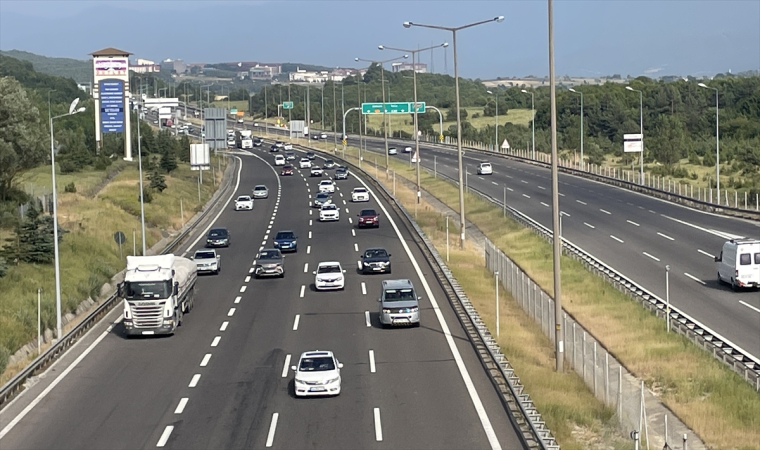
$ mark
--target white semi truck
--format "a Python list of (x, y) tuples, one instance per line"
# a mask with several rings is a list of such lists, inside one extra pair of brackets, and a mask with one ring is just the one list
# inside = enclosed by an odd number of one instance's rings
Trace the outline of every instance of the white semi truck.
[(197, 267), (194, 261), (171, 254), (150, 256), (127, 256), (127, 269), (124, 281), (119, 287), (119, 296), (123, 298), (124, 316), (123, 320), (127, 336), (141, 335), (174, 334), (177, 327), (181, 325), (184, 313), (188, 312), (193, 308), (194, 302), (195, 285), (197, 278)]
[(253, 149), (253, 141), (252, 134), (251, 130), (241, 130), (237, 133), (239, 133), (239, 141), (240, 143), (239, 148), (244, 149)]

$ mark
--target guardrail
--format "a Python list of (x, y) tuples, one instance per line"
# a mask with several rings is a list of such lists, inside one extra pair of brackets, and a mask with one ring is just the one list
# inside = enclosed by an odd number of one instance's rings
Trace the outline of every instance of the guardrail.
[(404, 221), (419, 248), (430, 263), (437, 280), (444, 290), (448, 300), (457, 315), (493, 385), (500, 394), (500, 398), (511, 418), (521, 440), (526, 448), (556, 450), (560, 448), (551, 432), (541, 419), (541, 415), (505, 356), (501, 353), (501, 349), (461, 287), (451, 273), (432, 243), (406, 210), (387, 189), (367, 172), (335, 154), (297, 144), (303, 150), (316, 151), (329, 154), (332, 159), (340, 161), (355, 171), (364, 173), (366, 178), (383, 196)]
[[(669, 309), (672, 329), (683, 335), (732, 369), (760, 393), (760, 364), (755, 361), (751, 355), (726, 343), (726, 339), (670, 304)], [(605, 279), (616, 288), (641, 304), (659, 317), (666, 319), (668, 306), (664, 300), (644, 288), (629, 278), (594, 257), (563, 237), (562, 247), (565, 254), (579, 261), (591, 271)], [(535, 232), (549, 242), (553, 240), (553, 232), (549, 229), (526, 215), (501, 201), (468, 186), (468, 191), (506, 211), (512, 218)], [(458, 180), (440, 173), (436, 174), (458, 187)]]
[[(113, 293), (96, 308), (89, 313), (84, 319), (45, 351), (36, 358), (25, 368), (0, 388), (0, 412), (18, 394), (23, 391), (25, 382), (30, 378), (49, 367), (57, 358), (61, 356), (82, 336), (114, 307), (119, 304), (117, 294)], [(232, 186), (231, 177), (225, 175), (223, 183), (207, 203), (208, 207), (191, 223), (187, 224), (177, 237), (162, 250), (161, 255), (173, 251), (202, 220), (208, 215), (216, 201), (223, 194)], [(228, 170), (236, 165), (228, 165)]]

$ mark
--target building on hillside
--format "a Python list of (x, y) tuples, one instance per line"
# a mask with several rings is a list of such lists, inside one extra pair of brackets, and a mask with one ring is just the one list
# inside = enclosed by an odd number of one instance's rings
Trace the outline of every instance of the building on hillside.
[(289, 81), (294, 82), (318, 83), (322, 83), (326, 82), (329, 78), (329, 72), (325, 71), (307, 71), (303, 69), (297, 68), (296, 72), (289, 72)]
[(130, 70), (136, 73), (153, 73), (160, 72), (160, 66), (153, 61), (144, 59), (139, 59), (138, 57), (135, 64), (130, 63)]
[(427, 73), (427, 64), (423, 63), (415, 63), (414, 65), (410, 62), (396, 62), (392, 64), (392, 72), (410, 71), (414, 69), (418, 73)]
[(362, 75), (362, 76), (366, 73), (366, 69), (342, 68), (334, 68), (329, 74), (329, 80), (336, 82), (340, 82), (347, 77), (351, 76)]
[(187, 65), (183, 61), (179, 59), (175, 60), (169, 59), (165, 59), (167, 60), (162, 61), (160, 65), (160, 70), (170, 73), (184, 74), (187, 69)]
[(282, 73), (281, 65), (275, 64), (258, 64), (258, 63), (248, 69), (248, 75), (250, 79), (270, 79)]

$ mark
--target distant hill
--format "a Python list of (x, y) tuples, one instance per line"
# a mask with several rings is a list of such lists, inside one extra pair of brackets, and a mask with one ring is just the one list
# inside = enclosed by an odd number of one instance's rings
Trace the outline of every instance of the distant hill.
[(69, 102), (75, 97), (85, 98), (89, 96), (79, 89), (72, 78), (66, 78), (47, 74), (35, 71), (31, 62), (17, 59), (0, 53), (0, 77), (10, 76), (16, 79), (23, 87), (37, 92), (40, 98), (46, 97), (49, 91), (52, 95), (50, 96), (52, 103), (60, 103)]
[(0, 54), (21, 60), (31, 62), (36, 72), (73, 79), (78, 83), (90, 82), (92, 77), (92, 62), (85, 60), (79, 60), (68, 58), (59, 58), (43, 56), (23, 51), (15, 50), (4, 51), (0, 49)]

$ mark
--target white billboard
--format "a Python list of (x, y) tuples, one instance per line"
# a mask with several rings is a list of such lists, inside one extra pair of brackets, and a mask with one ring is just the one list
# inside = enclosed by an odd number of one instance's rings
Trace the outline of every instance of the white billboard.
[(159, 119), (170, 119), (172, 116), (170, 107), (160, 107), (158, 111), (159, 115)]
[(643, 152), (643, 134), (624, 134), (624, 152)]
[(210, 163), (209, 144), (191, 144), (191, 152), (190, 156), (191, 170), (210, 170)]

